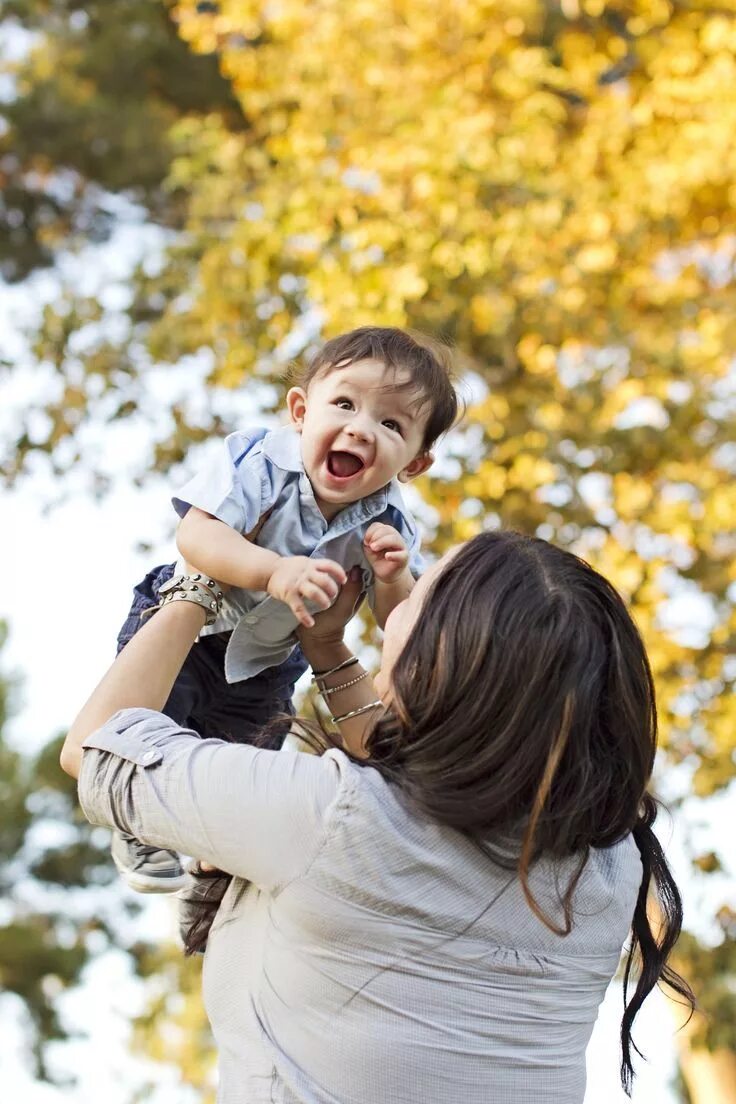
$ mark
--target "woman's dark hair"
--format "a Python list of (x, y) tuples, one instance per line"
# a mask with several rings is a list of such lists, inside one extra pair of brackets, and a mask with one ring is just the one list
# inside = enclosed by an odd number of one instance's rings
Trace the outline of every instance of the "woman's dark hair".
[[(693, 1007), (694, 997), (688, 985), (666, 963), (682, 926), (682, 900), (652, 826), (657, 806), (648, 789), (657, 742), (657, 715), (651, 670), (640, 634), (616, 589), (585, 561), (540, 539), (505, 531), (483, 533), (461, 547), (432, 583), (410, 635), (392, 671), (392, 708), (375, 725), (366, 739), (367, 763), (396, 785), (419, 811), (476, 839), (485, 849), (488, 839), (517, 835), (517, 866), (522, 888), (532, 910), (550, 929), (564, 936), (573, 928), (573, 893), (586, 864), (589, 848), (609, 848), (631, 832), (641, 855), (643, 874), (632, 923), (632, 937), (625, 969), (621, 1079), (629, 1094), (633, 1079), (631, 1026), (645, 998), (661, 978)], [(561, 916), (552, 917), (540, 907), (529, 886), (530, 867), (541, 856), (581, 859), (560, 900)], [(646, 911), (650, 890), (656, 891), (660, 914), (654, 931)], [(635, 992), (626, 1003), (632, 965), (637, 956), (641, 961)]]
[[(633, 1080), (631, 1029), (644, 999), (661, 979), (694, 1007), (690, 986), (666, 964), (682, 925), (682, 900), (652, 826), (657, 805), (647, 790), (656, 751), (657, 718), (652, 674), (641, 637), (616, 588), (584, 561), (544, 541), (509, 532), (487, 532), (462, 545), (431, 584), (418, 617), (392, 671), (392, 707), (368, 732), (363, 763), (378, 770), (423, 815), (469, 835), (492, 857), (508, 864), (508, 851), (496, 853), (488, 841), (517, 839), (514, 863), (530, 908), (553, 931), (564, 937), (573, 928), (573, 894), (587, 862), (589, 848), (608, 848), (632, 833), (641, 857), (642, 877), (632, 923), (632, 936), (625, 968), (621, 1079), (628, 1094)], [(542, 908), (530, 888), (530, 868), (539, 857), (578, 860), (568, 886), (561, 888), (558, 916)], [(655, 929), (646, 913), (650, 892), (656, 893), (659, 912)], [(630, 1001), (627, 994), (635, 960), (639, 959), (638, 980)]]
[(395, 371), (405, 370), (410, 378), (398, 389), (416, 392), (418, 408), (430, 407), (422, 444), (423, 449), (430, 449), (435, 441), (453, 425), (458, 415), (458, 399), (453, 385), (454, 367), (451, 351), (448, 346), (426, 335), (391, 327), (366, 326), (356, 329), (327, 341), (308, 364), (304, 372), (292, 374), (306, 388), (317, 375), (328, 370), (343, 368), (362, 360), (370, 359), (378, 361)]

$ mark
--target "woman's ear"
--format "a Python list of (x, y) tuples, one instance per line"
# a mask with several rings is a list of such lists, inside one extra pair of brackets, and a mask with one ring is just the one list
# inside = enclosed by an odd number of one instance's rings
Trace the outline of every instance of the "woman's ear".
[(434, 461), (434, 455), (428, 451), (423, 451), (418, 454), (402, 471), (398, 473), (398, 480), (403, 483), (407, 483), (426, 471), (430, 467)]
[(286, 403), (291, 422), (297, 429), (301, 429), (306, 411), (307, 403), (307, 396), (305, 391), (300, 387), (293, 387), (287, 392), (286, 399)]

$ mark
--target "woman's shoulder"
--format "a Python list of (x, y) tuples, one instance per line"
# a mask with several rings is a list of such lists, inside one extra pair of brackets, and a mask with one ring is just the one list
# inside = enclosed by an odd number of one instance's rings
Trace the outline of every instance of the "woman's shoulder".
[(622, 840), (611, 846), (603, 848), (590, 848), (579, 887), (580, 895), (594, 912), (596, 904), (615, 912), (620, 910), (628, 922), (632, 917), (642, 877), (642, 863), (633, 835), (629, 833)]
[(353, 812), (364, 808), (373, 818), (379, 808), (396, 815), (407, 816), (406, 811), (395, 786), (389, 783), (377, 769), (353, 758), (349, 754), (338, 748), (330, 748), (319, 758), (325, 770), (331, 773), (341, 797)]
[(399, 785), (386, 779), (376, 768), (354, 760), (338, 749), (331, 749), (322, 758), (326, 770), (328, 762), (335, 776), (335, 798), (331, 809), (329, 834), (334, 846), (324, 857), (333, 858), (348, 851), (351, 870), (355, 873), (364, 868), (369, 871), (373, 887), (392, 896), (413, 898), (432, 881), (473, 886), (481, 869), (493, 884), (505, 873), (490, 865), (483, 853), (467, 835), (439, 822), (416, 807)]
[(601, 875), (618, 881), (625, 880), (639, 884), (642, 874), (642, 865), (640, 853), (633, 833), (627, 832), (618, 842), (606, 847), (590, 848), (590, 860), (594, 867), (601, 872)]
[[(516, 889), (503, 891), (510, 911), (530, 912), (529, 920), (536, 929), (536, 917), (521, 901), (510, 904), (522, 892), (516, 876), (506, 864), (499, 865), (462, 833), (441, 824), (415, 810), (396, 786), (388, 782), (376, 769), (357, 763), (339, 749), (332, 749), (322, 757), (322, 768), (332, 774), (334, 827), (340, 822), (352, 839), (350, 850), (354, 861), (361, 851), (383, 854), (388, 872), (395, 864), (405, 878), (408, 865), (413, 871), (461, 882), (469, 880), (478, 885), (481, 896), (496, 884), (516, 883)], [(590, 849), (574, 894), (573, 911), (583, 930), (602, 928), (623, 939), (632, 917), (642, 877), (642, 865), (638, 849), (631, 833), (611, 847)], [(531, 872), (531, 887), (549, 907), (559, 902), (559, 893), (579, 867), (579, 856), (568, 860), (540, 859)]]
[[(573, 955), (618, 953), (630, 927), (642, 878), (642, 864), (634, 838), (630, 833), (616, 844), (605, 848), (590, 848), (574, 891), (572, 902), (573, 930), (564, 940), (565, 950)], [(560, 896), (575, 878), (580, 867), (580, 855), (569, 859), (541, 861), (544, 872), (538, 884), (531, 878), (532, 889), (539, 892), (541, 902), (557, 920), (562, 920)], [(550, 946), (557, 941), (553, 937)]]
[(334, 802), (331, 811), (334, 828), (339, 823), (344, 830), (360, 840), (368, 851), (378, 847), (387, 859), (418, 844), (436, 853), (447, 836), (454, 837), (458, 834), (414, 810), (398, 785), (388, 781), (376, 768), (353, 758), (340, 749), (331, 748), (321, 758), (322, 769), (332, 774), (334, 790)]

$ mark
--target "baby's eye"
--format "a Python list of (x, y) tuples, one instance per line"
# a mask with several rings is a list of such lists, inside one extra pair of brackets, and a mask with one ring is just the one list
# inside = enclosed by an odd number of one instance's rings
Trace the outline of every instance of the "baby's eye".
[(401, 433), (401, 425), (394, 419), (385, 419), (382, 424), (394, 432)]
[(339, 397), (334, 401), (334, 405), (341, 409), (350, 410), (354, 409), (353, 403), (351, 400), (345, 397)]

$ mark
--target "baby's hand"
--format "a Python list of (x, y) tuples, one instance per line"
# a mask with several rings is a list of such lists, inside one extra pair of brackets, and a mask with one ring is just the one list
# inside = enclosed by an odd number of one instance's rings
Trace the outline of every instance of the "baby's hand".
[(313, 603), (320, 609), (327, 609), (332, 603), (347, 579), (344, 569), (337, 562), (327, 559), (313, 559), (303, 556), (282, 557), (271, 574), (267, 588), (268, 593), (288, 605), (301, 624), (308, 628), (314, 626), (314, 619), (304, 604), (305, 599)]
[(384, 583), (394, 583), (408, 566), (409, 555), (405, 542), (396, 529), (384, 523), (374, 523), (369, 527), (364, 538), (365, 553), (377, 580)]

